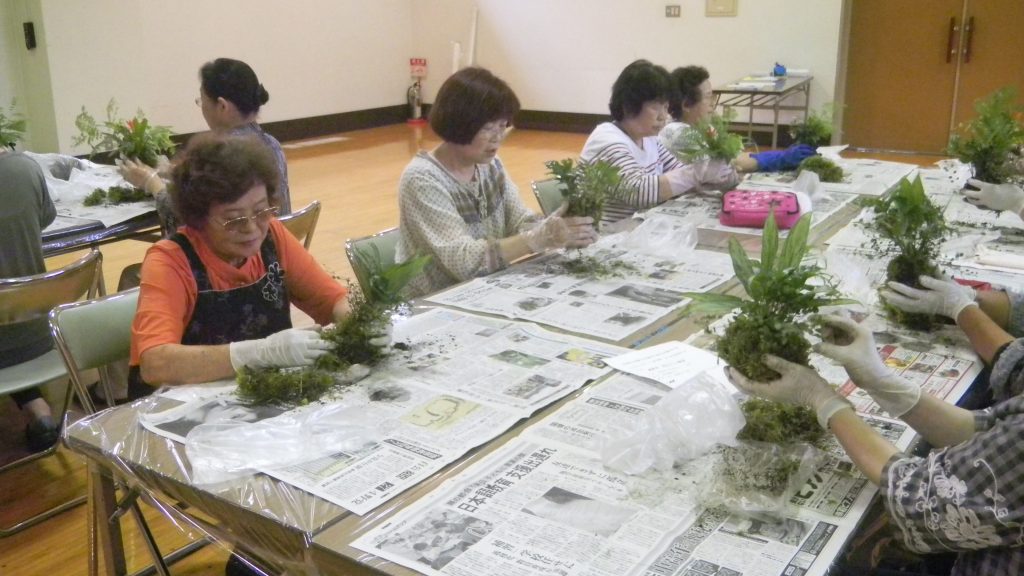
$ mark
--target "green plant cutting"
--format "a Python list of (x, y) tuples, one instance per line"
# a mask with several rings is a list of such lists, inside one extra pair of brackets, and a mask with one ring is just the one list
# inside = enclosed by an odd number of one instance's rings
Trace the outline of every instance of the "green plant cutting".
[(560, 183), (562, 196), (568, 207), (563, 216), (574, 217), (591, 217), (595, 223), (599, 227), (606, 201), (617, 199), (620, 195), (621, 179), (618, 167), (604, 161), (575, 163), (573, 159), (569, 158), (559, 161), (549, 161), (545, 163), (551, 175)]
[(713, 114), (685, 130), (680, 130), (676, 135), (674, 141), (668, 143), (668, 148), (683, 162), (689, 164), (704, 160), (717, 160), (728, 162), (736, 158), (743, 151), (743, 142), (740, 136), (729, 132), (729, 126), (734, 114), (731, 110), (722, 115)]
[(818, 112), (809, 113), (804, 121), (790, 126), (790, 134), (795, 144), (805, 144), (816, 148), (830, 144), (832, 135), (833, 105), (829, 103), (824, 105)]
[(168, 126), (151, 125), (142, 111), (138, 110), (133, 118), (125, 120), (118, 117), (118, 108), (115, 100), (111, 99), (106, 108), (106, 120), (99, 122), (83, 107), (74, 122), (80, 133), (72, 139), (72, 144), (76, 146), (84, 144), (90, 147), (93, 155), (104, 152), (111, 152), (122, 158), (135, 158), (151, 167), (157, 167), (159, 156), (173, 154), (175, 146), (171, 138), (173, 133)]
[(1024, 144), (1024, 126), (1020, 125), (1024, 108), (1017, 103), (1017, 91), (1012, 87), (1005, 87), (976, 102), (975, 107), (976, 117), (965, 125), (961, 125), (951, 137), (947, 152), (964, 162), (972, 165), (975, 178), (992, 183), (1006, 183), (1021, 178), (1013, 165), (1021, 163), (1021, 149)]
[(844, 175), (842, 168), (832, 161), (821, 156), (812, 156), (803, 160), (798, 167), (798, 174), (806, 170), (816, 173), (819, 177), (819, 180), (824, 183), (835, 183), (842, 182)]
[(387, 351), (371, 342), (389, 328), (391, 315), (400, 309), (406, 302), (402, 294), (405, 287), (411, 279), (421, 272), (431, 257), (421, 256), (400, 264), (386, 263), (375, 245), (365, 250), (356, 250), (354, 256), (367, 272), (365, 293), (355, 285), (349, 285), (350, 312), (341, 322), (322, 331), (322, 338), (332, 344), (330, 351), (318, 359), (313, 367), (297, 369), (244, 369), (237, 374), (237, 396), (246, 403), (253, 405), (297, 406), (318, 400), (328, 393), (354, 384), (349, 380), (335, 378), (336, 374), (342, 373), (356, 364), (371, 367), (381, 362), (387, 355)]
[[(748, 297), (695, 292), (684, 294), (693, 301), (684, 312), (716, 317), (738, 308), (739, 311), (716, 342), (717, 352), (720, 357), (747, 377), (761, 382), (778, 379), (779, 375), (762, 362), (763, 355), (770, 354), (807, 366), (811, 346), (804, 334), (816, 329), (810, 317), (824, 306), (847, 304), (855, 301), (842, 298), (825, 271), (813, 262), (806, 261), (811, 214), (804, 215), (790, 231), (788, 237), (780, 245), (778, 228), (772, 213), (764, 224), (760, 260), (751, 260), (735, 237), (729, 239), (729, 250), (735, 274)], [(748, 423), (739, 436), (744, 439), (778, 443), (782, 437), (792, 440), (818, 438), (821, 432), (813, 412), (806, 408), (773, 404), (769, 410), (763, 401), (748, 400), (742, 407)]]
[(107, 189), (98, 188), (93, 190), (83, 201), (83, 205), (88, 207), (102, 205), (115, 205), (142, 201), (149, 197), (144, 190), (139, 189), (129, 186), (114, 186)]
[(25, 118), (22, 115), (15, 107), (16, 101), (12, 99), (11, 104), (7, 111), (0, 109), (0, 146), (12, 149), (14, 149), (15, 145), (23, 139), (27, 126)]
[[(912, 183), (904, 177), (890, 194), (881, 198), (867, 200), (866, 204), (873, 209), (875, 216), (869, 226), (877, 235), (872, 241), (872, 248), (878, 253), (892, 257), (886, 268), (886, 281), (894, 281), (920, 289), (919, 279), (921, 275), (940, 276), (940, 271), (935, 261), (944, 238), (949, 234), (950, 230), (944, 219), (942, 209), (931, 202), (925, 193), (921, 178), (916, 178)], [(923, 314), (908, 313), (886, 304), (885, 309), (891, 318), (900, 325), (925, 331), (940, 321), (940, 317)]]

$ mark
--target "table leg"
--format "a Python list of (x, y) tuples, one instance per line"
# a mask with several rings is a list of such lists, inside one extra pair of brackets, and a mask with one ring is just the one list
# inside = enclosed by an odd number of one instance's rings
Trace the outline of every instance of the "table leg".
[(112, 477), (104, 471), (100, 465), (91, 461), (88, 466), (90, 533), (90, 574), (94, 573), (93, 568), (98, 566), (98, 555), (101, 550), (104, 558), (103, 573), (109, 576), (122, 576), (127, 574), (123, 542), (119, 520), (110, 520), (117, 507), (114, 482)]
[(772, 143), (772, 147), (773, 149), (778, 147), (777, 140), (778, 142), (779, 118), (779, 109), (781, 98), (777, 97), (773, 101), (773, 112)]

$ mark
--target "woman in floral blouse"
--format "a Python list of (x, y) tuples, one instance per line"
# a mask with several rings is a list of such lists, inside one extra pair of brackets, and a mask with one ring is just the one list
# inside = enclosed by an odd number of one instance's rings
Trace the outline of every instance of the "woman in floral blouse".
[[(866, 391), (890, 415), (901, 418), (935, 447), (924, 458), (903, 454), (856, 414), (849, 402), (812, 369), (772, 356), (765, 356), (766, 364), (781, 374), (780, 380), (753, 382), (731, 368), (725, 369), (730, 381), (747, 393), (777, 401), (807, 406), (816, 411), (820, 425), (831, 430), (856, 466), (873, 482), (880, 486), (884, 504), (907, 548), (919, 553), (958, 552), (952, 575), (1007, 575), (1024, 573), (1024, 419), (1024, 396), (1016, 395), (980, 412), (965, 410), (921, 392), (919, 386), (892, 373), (878, 357), (871, 332), (849, 320), (830, 316), (823, 320), (845, 344), (823, 343), (817, 351), (843, 364), (854, 383)], [(993, 339), (997, 355), (992, 375), (992, 388), (1020, 390), (1024, 375), (1024, 340), (1005, 335), (1001, 343)], [(955, 316), (961, 328), (993, 322), (978, 305), (966, 304)]]
[(565, 205), (543, 220), (525, 206), (496, 153), (511, 129), (512, 118), (519, 109), (519, 101), (507, 84), (483, 68), (471, 67), (456, 72), (441, 85), (430, 113), (430, 126), (444, 141), (432, 151), (418, 153), (404, 170), (399, 186), (400, 238), (396, 249), (396, 260), (401, 263), (421, 254), (433, 257), (422, 274), (413, 279), (408, 289), (411, 296), (426, 294), (465, 280), (493, 272), (522, 257), (549, 249), (586, 246), (598, 238), (590, 217), (561, 217)]

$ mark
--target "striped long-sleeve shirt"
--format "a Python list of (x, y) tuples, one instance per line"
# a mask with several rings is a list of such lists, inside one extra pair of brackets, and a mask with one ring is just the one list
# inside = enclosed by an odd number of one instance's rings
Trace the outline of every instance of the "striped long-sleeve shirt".
[(670, 152), (661, 145), (656, 137), (645, 137), (639, 145), (617, 125), (610, 121), (597, 126), (588, 138), (582, 150), (580, 160), (584, 162), (605, 161), (619, 168), (622, 177), (625, 195), (619, 200), (605, 205), (605, 220), (612, 221), (627, 217), (637, 210), (657, 204), (659, 200), (659, 176), (671, 171), (684, 168), (683, 164)]

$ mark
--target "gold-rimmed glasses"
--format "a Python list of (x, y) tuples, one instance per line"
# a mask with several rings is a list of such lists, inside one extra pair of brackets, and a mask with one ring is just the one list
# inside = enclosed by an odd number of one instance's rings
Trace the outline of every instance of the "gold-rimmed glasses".
[(272, 218), (278, 216), (279, 208), (275, 206), (272, 206), (258, 211), (250, 216), (242, 216), (219, 222), (224, 229), (233, 233), (244, 233), (248, 228), (249, 222), (259, 225), (265, 224)]

